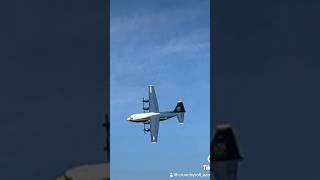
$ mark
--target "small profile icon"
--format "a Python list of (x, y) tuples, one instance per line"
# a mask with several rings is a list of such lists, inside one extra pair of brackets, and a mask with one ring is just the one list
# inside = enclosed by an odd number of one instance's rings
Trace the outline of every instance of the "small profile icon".
[(171, 177), (173, 177), (173, 173), (171, 171), (170, 176)]

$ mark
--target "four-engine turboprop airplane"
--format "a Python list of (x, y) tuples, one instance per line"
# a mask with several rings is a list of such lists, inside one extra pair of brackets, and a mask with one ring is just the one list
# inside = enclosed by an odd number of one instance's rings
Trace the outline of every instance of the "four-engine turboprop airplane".
[[(185, 109), (182, 101), (178, 101), (176, 106), (174, 110), (172, 111), (159, 112), (159, 109), (157, 100), (154, 86), (150, 85), (149, 86), (148, 88), (149, 92), (149, 99), (145, 101), (144, 97), (142, 101), (143, 103), (143, 107), (144, 113), (133, 114), (128, 117), (127, 120), (131, 122), (142, 123), (144, 123), (144, 132), (151, 132), (151, 141), (152, 143), (156, 143), (158, 138), (158, 134), (159, 126), (160, 121), (168, 120), (169, 119), (176, 116), (179, 122), (179, 124), (183, 124), (184, 122), (184, 117)], [(146, 128), (146, 124), (150, 124), (150, 128)], [(149, 106), (145, 108), (145, 103), (149, 104)]]

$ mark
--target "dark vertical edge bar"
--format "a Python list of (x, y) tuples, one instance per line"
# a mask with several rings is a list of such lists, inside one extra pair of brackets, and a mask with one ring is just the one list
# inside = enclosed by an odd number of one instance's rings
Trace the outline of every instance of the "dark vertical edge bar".
[[(216, 106), (215, 101), (215, 83), (214, 85), (215, 79), (213, 78), (217, 77), (215, 75), (215, 59), (214, 57), (216, 52), (215, 49), (215, 34), (216, 36), (215, 29), (215, 0), (210, 0), (210, 159), (212, 159), (213, 155), (213, 151), (211, 143), (213, 139), (214, 133), (214, 126), (215, 114), (214, 116)], [(213, 171), (212, 161), (210, 161), (210, 172), (211, 174), (210, 179), (213, 180), (214, 178), (212, 173)]]
[(212, 141), (213, 135), (213, 125), (215, 104), (214, 102), (215, 98), (214, 97), (215, 93), (214, 78), (215, 78), (214, 73), (215, 73), (214, 68), (214, 56), (213, 58), (215, 51), (214, 34), (214, 12), (213, 14), (214, 8), (214, 0), (211, 0), (210, 3), (210, 141)]
[[(104, 125), (106, 132), (105, 153), (106, 162), (110, 164), (110, 0), (105, 0), (105, 22), (104, 29), (106, 34), (105, 35), (105, 66), (104, 64), (105, 70), (105, 97), (105, 120)], [(108, 171), (110, 172), (110, 168)]]

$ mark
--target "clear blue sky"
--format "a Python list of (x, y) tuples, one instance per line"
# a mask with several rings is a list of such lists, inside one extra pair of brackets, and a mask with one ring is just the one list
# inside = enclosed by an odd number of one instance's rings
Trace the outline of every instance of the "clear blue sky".
[[(206, 159), (209, 153), (210, 119), (209, 82), (210, 34), (209, 23), (210, 17), (209, 0), (197, 1), (193, 0), (139, 1), (131, 2), (127, 0), (111, 0), (111, 103), (111, 178), (115, 180), (129, 179), (169, 179), (169, 172), (203, 172), (202, 165), (207, 164)], [(160, 111), (173, 110), (178, 100), (183, 100), (186, 110), (184, 126), (179, 125), (176, 118), (160, 123), (158, 144), (150, 144), (150, 134), (144, 135), (143, 130), (143, 124), (128, 123), (126, 119), (129, 114), (142, 112), (142, 97), (147, 97), (147, 87), (150, 83), (155, 85)]]

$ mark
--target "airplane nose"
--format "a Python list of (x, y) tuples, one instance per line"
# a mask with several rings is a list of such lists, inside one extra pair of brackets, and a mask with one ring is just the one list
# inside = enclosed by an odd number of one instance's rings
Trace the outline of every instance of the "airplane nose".
[(130, 115), (127, 119), (129, 121), (133, 119)]

